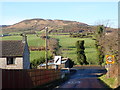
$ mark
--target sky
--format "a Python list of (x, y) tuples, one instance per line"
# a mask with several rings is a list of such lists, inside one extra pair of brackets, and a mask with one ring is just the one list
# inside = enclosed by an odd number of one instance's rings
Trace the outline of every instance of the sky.
[(16, 2), (12, 1), (11, 2), (5, 1), (7, 2), (0, 2), (0, 25), (11, 25), (19, 22), (26, 19), (41, 18), (46, 19), (50, 19), (54, 20), (55, 19), (64, 20), (68, 20), (82, 22), (90, 25), (94, 25), (98, 23), (104, 22), (109, 20), (110, 26), (116, 28), (118, 25), (118, 2), (36, 2), (38, 1), (30, 2)]

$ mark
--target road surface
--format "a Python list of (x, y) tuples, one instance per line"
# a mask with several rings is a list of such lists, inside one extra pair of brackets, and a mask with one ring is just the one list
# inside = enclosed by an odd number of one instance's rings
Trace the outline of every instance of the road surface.
[(74, 74), (70, 76), (69, 80), (68, 80), (59, 86), (55, 87), (61, 89), (62, 90), (64, 88), (82, 88), (86, 90), (86, 89), (89, 90), (90, 88), (94, 88), (99, 89), (106, 88), (106, 86), (98, 80), (98, 77), (104, 72), (103, 69), (77, 69), (77, 72)]

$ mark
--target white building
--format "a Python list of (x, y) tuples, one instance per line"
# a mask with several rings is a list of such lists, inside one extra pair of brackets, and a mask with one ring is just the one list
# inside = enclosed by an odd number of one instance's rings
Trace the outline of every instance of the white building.
[(0, 53), (0, 68), (5, 69), (29, 69), (30, 67), (30, 61), (29, 59), (30, 55), (29, 48), (27, 42), (27, 36), (24, 36), (23, 40), (10, 40), (0, 41), (1, 52)]

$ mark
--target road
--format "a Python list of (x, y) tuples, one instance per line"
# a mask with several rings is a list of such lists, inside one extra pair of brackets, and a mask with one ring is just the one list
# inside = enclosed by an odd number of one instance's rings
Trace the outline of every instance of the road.
[(98, 77), (101, 76), (102, 73), (105, 72), (103, 69), (77, 69), (77, 72), (74, 74), (70, 76), (69, 80), (68, 80), (59, 86), (55, 87), (61, 89), (62, 90), (64, 88), (84, 88), (86, 90), (86, 89), (89, 90), (91, 88), (101, 89), (102, 88), (106, 88), (106, 86), (98, 80)]

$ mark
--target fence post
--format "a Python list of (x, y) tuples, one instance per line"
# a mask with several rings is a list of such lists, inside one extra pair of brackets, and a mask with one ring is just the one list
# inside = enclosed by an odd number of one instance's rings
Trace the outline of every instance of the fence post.
[(0, 69), (0, 90), (2, 90), (2, 69)]

